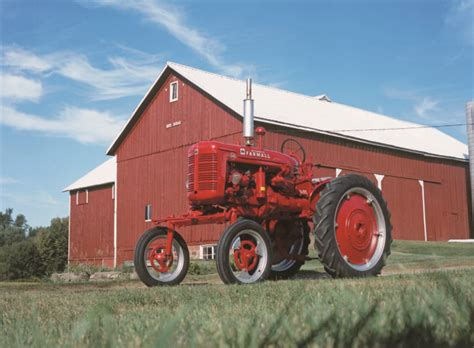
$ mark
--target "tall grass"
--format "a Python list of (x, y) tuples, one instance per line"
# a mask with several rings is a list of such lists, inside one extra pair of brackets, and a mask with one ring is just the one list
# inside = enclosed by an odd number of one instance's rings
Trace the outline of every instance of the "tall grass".
[(41, 347), (57, 346), (74, 347), (90, 346), (125, 347), (178, 346), (211, 347), (223, 346), (236, 347), (281, 346), (288, 347), (311, 346), (361, 347), (370, 346), (422, 346), (439, 347), (472, 346), (474, 342), (474, 270), (422, 274), (351, 280), (300, 280), (272, 282), (248, 286), (198, 285), (183, 285), (172, 288), (139, 289), (137, 283), (117, 283), (99, 286), (82, 284), (78, 286), (45, 284), (33, 288), (20, 285), (0, 288), (0, 347), (34, 346)]

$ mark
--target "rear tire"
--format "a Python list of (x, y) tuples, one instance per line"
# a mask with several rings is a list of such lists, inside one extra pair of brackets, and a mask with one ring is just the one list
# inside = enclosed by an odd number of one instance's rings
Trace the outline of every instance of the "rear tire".
[(226, 228), (218, 243), (216, 257), (217, 271), (222, 281), (226, 284), (248, 284), (263, 281), (268, 278), (271, 269), (272, 251), (272, 245), (268, 235), (261, 225), (252, 220), (246, 219), (241, 219)]
[(319, 252), (319, 258), (328, 274), (334, 277), (355, 277), (374, 276), (379, 274), (384, 266), (387, 258), (390, 254), (390, 248), (392, 241), (391, 232), (390, 215), (380, 190), (367, 178), (359, 175), (351, 174), (336, 178), (327, 184), (321, 193), (321, 197), (316, 205), (316, 212), (313, 217), (315, 241), (316, 248)]
[[(283, 259), (276, 263), (273, 263), (269, 277), (269, 279), (274, 280), (283, 280), (288, 279), (294, 276), (299, 272), (300, 268), (304, 265), (305, 261), (300, 261), (288, 259)], [(300, 234), (301, 232), (301, 238), (295, 241), (288, 250), (289, 254), (302, 255), (307, 256), (309, 251), (308, 252), (308, 247), (310, 242), (309, 237), (309, 233), (310, 229), (306, 221), (294, 220), (290, 222), (294, 224), (299, 224)], [(273, 256), (276, 257), (278, 250), (274, 248)], [(273, 241), (274, 246), (276, 241)]]
[(189, 252), (186, 243), (179, 233), (174, 230), (173, 245), (173, 253), (174, 255), (171, 272), (163, 273), (157, 272), (150, 264), (148, 254), (154, 243), (158, 242), (165, 243), (167, 236), (168, 229), (164, 227), (155, 227), (145, 232), (138, 240), (135, 248), (134, 259), (134, 265), (136, 272), (143, 283), (150, 287), (162, 285), (178, 285), (185, 277), (189, 267)]

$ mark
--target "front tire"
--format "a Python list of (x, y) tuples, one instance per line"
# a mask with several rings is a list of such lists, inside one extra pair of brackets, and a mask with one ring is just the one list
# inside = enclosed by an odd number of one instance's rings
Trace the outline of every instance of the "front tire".
[(152, 258), (152, 253), (163, 253), (166, 244), (168, 229), (164, 227), (155, 227), (147, 231), (141, 236), (136, 245), (134, 256), (134, 265), (136, 272), (143, 283), (150, 287), (162, 285), (177, 285), (183, 280), (187, 273), (189, 266), (189, 252), (186, 243), (179, 233), (174, 231), (172, 247), (173, 260), (167, 272), (161, 272), (159, 269), (160, 265)]
[(387, 258), (390, 254), (390, 248), (392, 240), (391, 233), (390, 215), (380, 190), (367, 178), (359, 175), (351, 174), (336, 178), (326, 185), (316, 206), (316, 212), (313, 218), (314, 226), (315, 243), (319, 254), (319, 258), (327, 272), (333, 277), (358, 277), (379, 275), (384, 266)]
[(217, 269), (219, 275), (222, 281), (226, 284), (246, 284), (259, 282), (268, 278), (271, 269), (272, 261), (272, 246), (268, 235), (261, 225), (254, 221), (246, 219), (241, 219), (226, 228), (218, 243), (216, 259)]

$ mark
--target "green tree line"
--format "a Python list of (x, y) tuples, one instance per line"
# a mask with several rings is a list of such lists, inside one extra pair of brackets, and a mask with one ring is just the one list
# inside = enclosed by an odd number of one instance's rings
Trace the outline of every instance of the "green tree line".
[(21, 213), (13, 217), (13, 209), (9, 208), (0, 213), (0, 280), (7, 280), (22, 279), (48, 276), (54, 272), (63, 272), (67, 264), (68, 242), (68, 218), (55, 218), (51, 220), (50, 226), (33, 228), (28, 225), (26, 217)]

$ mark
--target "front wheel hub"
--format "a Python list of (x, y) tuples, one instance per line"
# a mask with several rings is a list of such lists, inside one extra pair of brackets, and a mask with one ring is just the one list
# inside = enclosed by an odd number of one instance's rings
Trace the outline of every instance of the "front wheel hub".
[(257, 246), (253, 241), (247, 240), (243, 240), (240, 244), (239, 248), (234, 250), (233, 257), (234, 255), (234, 260), (235, 264), (239, 270), (244, 270), (242, 271), (250, 272), (254, 270), (257, 264), (258, 258), (256, 251)]
[(165, 251), (163, 247), (156, 247), (150, 252), (149, 256), (149, 260), (151, 265), (157, 272), (164, 273), (168, 272), (170, 267), (172, 264), (173, 260), (173, 256), (171, 255), (166, 255)]

